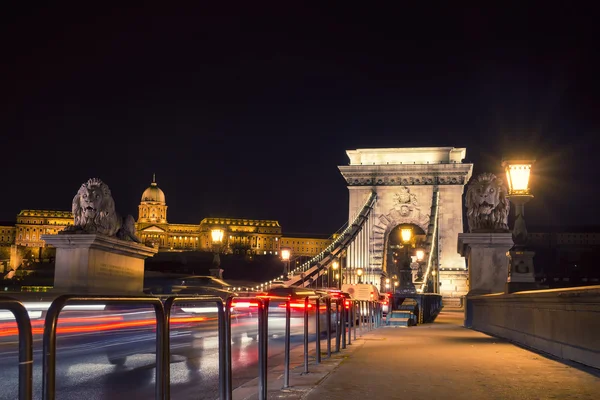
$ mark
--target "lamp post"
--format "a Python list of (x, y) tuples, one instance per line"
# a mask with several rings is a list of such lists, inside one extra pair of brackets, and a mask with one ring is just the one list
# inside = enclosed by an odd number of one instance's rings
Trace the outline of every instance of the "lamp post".
[(514, 244), (512, 248), (507, 252), (509, 263), (506, 291), (509, 293), (525, 289), (532, 289), (535, 285), (533, 262), (535, 252), (527, 250), (528, 234), (526, 227), (524, 216), (524, 205), (533, 198), (529, 186), (530, 173), (535, 160), (519, 159), (521, 160), (505, 160), (501, 163), (505, 170), (508, 184), (508, 197), (510, 201), (515, 207), (515, 221), (512, 235)]
[(356, 273), (358, 277), (358, 283), (361, 284), (362, 282), (361, 278), (363, 273), (363, 272), (362, 268), (358, 268), (356, 271)]
[(284, 275), (286, 279), (289, 279), (290, 268), (290, 264), (291, 250), (288, 248), (282, 248), (281, 251), (281, 258), (284, 262), (285, 266), (284, 267)]
[(341, 286), (339, 280), (339, 275), (337, 272), (339, 265), (338, 261), (337, 260), (332, 262), (332, 268), (334, 272), (334, 276), (336, 280), (336, 287), (341, 290)]
[(413, 236), (413, 232), (411, 228), (402, 228), (401, 231), (401, 239), (403, 244), (404, 250), (404, 257), (400, 272), (400, 291), (412, 291), (414, 287), (412, 283), (412, 271), (410, 266), (411, 262), (411, 256), (410, 258), (409, 248), (411, 244)]
[(210, 271), (212, 275), (222, 279), (222, 274), (223, 270), (220, 268), (221, 262), (219, 253), (221, 245), (223, 240), (224, 232), (222, 229), (212, 229), (211, 232), (212, 245), (214, 254), (213, 261), (213, 267)]

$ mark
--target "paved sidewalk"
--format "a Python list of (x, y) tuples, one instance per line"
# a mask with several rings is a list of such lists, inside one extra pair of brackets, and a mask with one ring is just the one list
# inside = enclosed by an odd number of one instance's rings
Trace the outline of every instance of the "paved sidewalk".
[[(345, 357), (329, 370), (326, 377), (314, 381), (314, 388), (304, 392), (301, 398), (310, 400), (397, 399), (499, 399), (600, 399), (600, 371), (580, 366), (570, 365), (522, 348), (505, 341), (462, 327), (462, 312), (448, 310), (441, 313), (435, 323), (408, 328), (383, 327), (366, 334), (341, 355)], [(269, 393), (269, 398), (288, 398), (283, 394)]]

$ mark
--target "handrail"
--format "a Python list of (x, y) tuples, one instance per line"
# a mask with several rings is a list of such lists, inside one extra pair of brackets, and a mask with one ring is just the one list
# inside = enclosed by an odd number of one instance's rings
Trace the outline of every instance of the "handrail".
[(33, 354), (32, 348), (33, 344), (31, 323), (28, 312), (21, 302), (13, 298), (4, 296), (0, 296), (0, 309), (5, 309), (11, 311), (14, 315), (17, 326), (19, 338), (19, 400), (32, 400)]
[(54, 300), (48, 309), (44, 324), (43, 343), (43, 387), (42, 398), (45, 400), (55, 400), (56, 358), (56, 331), (58, 319), (60, 313), (67, 303), (75, 302), (80, 303), (126, 303), (150, 305), (154, 306), (156, 318), (156, 368), (155, 399), (162, 400), (164, 395), (164, 377), (165, 372), (168, 367), (165, 363), (164, 348), (163, 344), (165, 333), (165, 313), (163, 304), (159, 298), (136, 296), (118, 296), (114, 295), (98, 296), (61, 295)]
[(292, 271), (301, 275), (292, 277), (288, 282), (288, 286), (308, 286), (315, 280), (311, 277), (316, 274), (317, 278), (338, 256), (342, 252), (349, 247), (362, 228), (370, 213), (377, 198), (376, 191), (371, 191), (363, 206), (352, 222), (344, 230), (331, 244), (320, 253)]
[[(231, 321), (227, 312), (222, 298), (215, 296), (197, 296), (183, 297), (171, 296), (164, 302), (165, 316), (165, 334), (163, 337), (163, 344), (164, 348), (163, 355), (165, 358), (164, 365), (168, 366), (170, 358), (170, 317), (172, 308), (175, 303), (183, 302), (206, 303), (215, 303), (217, 307), (218, 319), (219, 366), (219, 387), (220, 399), (228, 400), (232, 398), (232, 390), (230, 378), (231, 374), (231, 352), (230, 348), (231, 344), (230, 327)], [(166, 367), (163, 373), (164, 377), (164, 400), (170, 400), (170, 368)], [(231, 304), (231, 296), (225, 302)], [(229, 324), (229, 329), (226, 328)]]

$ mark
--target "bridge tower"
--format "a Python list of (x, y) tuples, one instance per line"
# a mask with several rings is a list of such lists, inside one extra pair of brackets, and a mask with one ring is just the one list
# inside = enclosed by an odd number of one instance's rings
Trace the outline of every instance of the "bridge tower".
[[(458, 235), (463, 232), (463, 210), (462, 197), (465, 185), (471, 177), (473, 164), (463, 163), (466, 153), (466, 148), (440, 147), (424, 148), (400, 148), (347, 150), (350, 165), (338, 167), (347, 183), (349, 191), (349, 221), (353, 221), (371, 192), (376, 191), (377, 201), (361, 233), (350, 246), (346, 255), (347, 283), (356, 283), (360, 279), (364, 282), (372, 282), (383, 287), (383, 281), (393, 273), (393, 259), (390, 248), (395, 240), (390, 240), (390, 233), (398, 231), (399, 225), (412, 226), (435, 245), (429, 247), (439, 268), (440, 291), (447, 305), (455, 302), (468, 292), (467, 273), (465, 259), (456, 252)], [(359, 268), (363, 270), (363, 276), (359, 278), (356, 273)]]

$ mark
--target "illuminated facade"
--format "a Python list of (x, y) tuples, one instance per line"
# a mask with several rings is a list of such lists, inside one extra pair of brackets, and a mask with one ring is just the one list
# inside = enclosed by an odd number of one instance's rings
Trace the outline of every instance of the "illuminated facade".
[(332, 243), (332, 239), (323, 239), (303, 237), (283, 237), (281, 240), (281, 247), (289, 248), (291, 251), (292, 257), (312, 257), (317, 255), (323, 251), (328, 246)]
[(223, 242), (220, 246), (222, 251), (226, 253), (243, 254), (279, 254), (281, 235), (281, 228), (278, 221), (228, 218), (205, 218), (198, 224), (175, 224), (167, 222), (167, 210), (166, 197), (153, 178), (152, 184), (142, 194), (139, 210), (137, 226), (137, 234), (144, 243), (158, 247), (160, 251), (214, 251), (211, 235), (212, 229), (220, 229), (224, 230)]
[(0, 224), (0, 246), (7, 246), (11, 245), (15, 243), (16, 231), (16, 227), (13, 225), (6, 224), (2, 224), (1, 226)]
[(73, 224), (74, 219), (72, 213), (67, 211), (31, 210), (22, 210), (17, 216), (17, 220), (16, 224), (13, 244), (25, 247), (45, 247), (45, 242), (41, 239), (41, 235), (46, 234), (55, 234), (62, 230), (66, 227)]
[[(165, 193), (160, 190), (154, 176), (151, 185), (143, 192), (138, 209), (138, 218), (136, 224), (137, 235), (145, 244), (158, 247), (160, 251), (215, 251), (210, 234), (213, 229), (220, 229), (224, 232), (223, 241), (219, 246), (219, 252), (244, 255), (279, 255), (281, 247), (287, 247), (291, 249), (293, 257), (311, 257), (317, 255), (331, 243), (331, 239), (300, 237), (282, 237), (282, 229), (278, 221), (231, 218), (205, 218), (198, 224), (183, 224), (169, 223), (167, 217), (167, 206)], [(0, 246), (9, 246), (29, 247), (35, 252), (47, 246), (40, 237), (44, 234), (55, 234), (73, 223), (73, 215), (69, 211), (23, 210), (18, 214), (16, 225), (4, 224), (0, 227)]]

